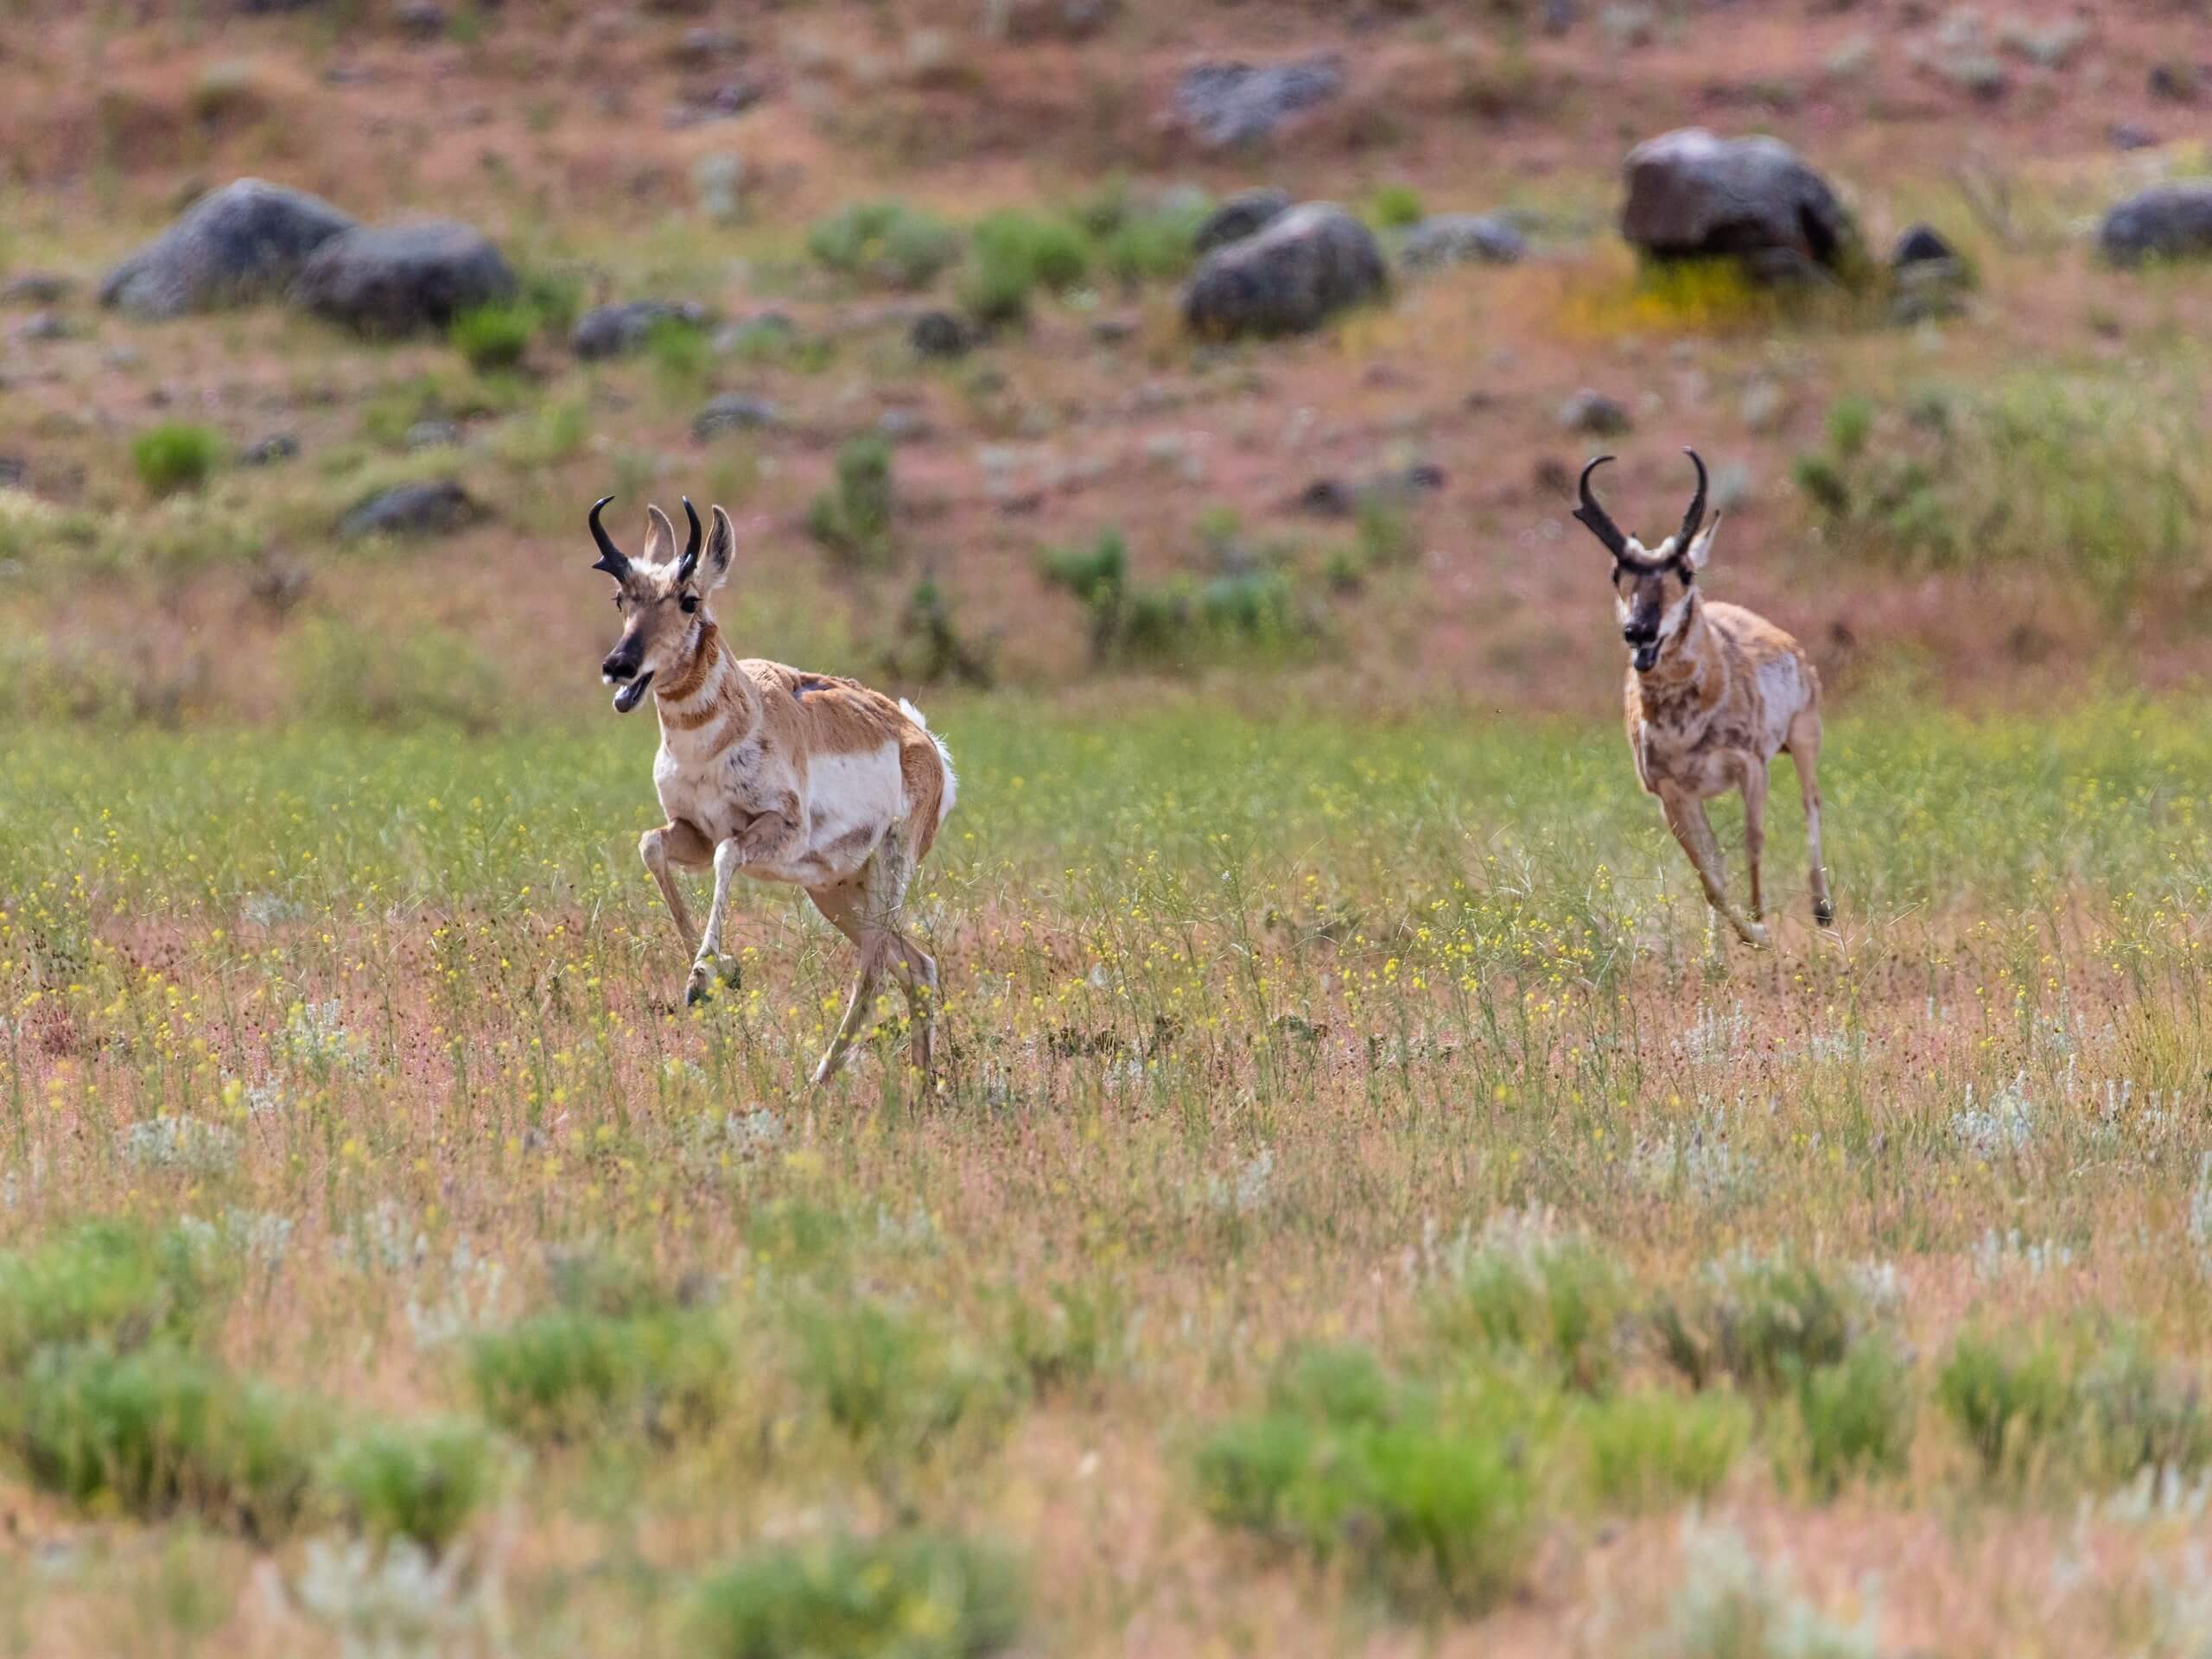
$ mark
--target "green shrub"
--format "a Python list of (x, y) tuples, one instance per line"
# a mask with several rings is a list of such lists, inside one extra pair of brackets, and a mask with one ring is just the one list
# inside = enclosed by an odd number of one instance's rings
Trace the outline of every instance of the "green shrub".
[(1553, 1368), (1566, 1385), (1592, 1393), (1609, 1388), (1618, 1371), (1619, 1336), (1630, 1309), (1630, 1282), (1618, 1264), (1583, 1238), (1570, 1236), (1528, 1242), (1491, 1242), (1471, 1254), (1445, 1286), (1431, 1294), (1427, 1313), (1432, 1332), (1449, 1344), (1523, 1353)]
[(133, 461), (143, 484), (154, 495), (167, 495), (200, 488), (221, 462), (226, 447), (220, 435), (207, 427), (188, 423), (171, 422), (157, 424), (139, 434), (132, 442)]
[(967, 308), (985, 322), (1014, 321), (1026, 315), (1031, 294), (1039, 287), (1058, 293), (1081, 283), (1090, 269), (1090, 252), (1080, 228), (1065, 221), (1036, 217), (1014, 210), (1003, 210), (981, 220), (971, 232), (969, 270), (961, 291)]
[(719, 1319), (702, 1311), (663, 1311), (620, 1318), (560, 1309), (474, 1338), (468, 1351), (468, 1373), (480, 1408), (491, 1421), (527, 1440), (558, 1443), (605, 1432), (632, 1433), (665, 1442), (704, 1432), (723, 1418), (732, 1403), (735, 1347)]
[(824, 1418), (883, 1474), (926, 1451), (957, 1429), (994, 1429), (1002, 1422), (1007, 1397), (1001, 1376), (939, 1327), (879, 1301), (824, 1298), (803, 1300), (792, 1310), (792, 1377)]
[(1902, 1473), (1910, 1446), (1916, 1404), (1909, 1367), (1887, 1343), (1878, 1338), (1860, 1341), (1838, 1363), (1805, 1370), (1797, 1379), (1796, 1391), (1803, 1434), (1806, 1472), (1814, 1491), (1825, 1497), (1854, 1477), (1872, 1478)]
[(478, 1508), (493, 1495), (499, 1472), (498, 1446), (480, 1426), (462, 1421), (434, 1421), (378, 1424), (346, 1440), (328, 1456), (321, 1471), (321, 1486), (342, 1505), (352, 1524), (378, 1541), (404, 1537), (435, 1554), (454, 1541)]
[(1986, 1477), (2016, 1478), (2041, 1470), (2051, 1461), (2077, 1412), (2066, 1357), (2056, 1344), (2044, 1340), (2023, 1347), (2002, 1344), (1971, 1332), (1958, 1338), (1936, 1380), (1935, 1396), (1939, 1408), (1954, 1421), (1980, 1457)]
[(1369, 217), (1378, 228), (1389, 229), (1403, 228), (1420, 222), (1426, 215), (1423, 200), (1418, 192), (1410, 186), (1395, 183), (1378, 189), (1371, 199)]
[(707, 331), (697, 324), (677, 316), (664, 316), (650, 325), (642, 350), (665, 391), (672, 397), (691, 395), (704, 385), (712, 359), (711, 340)]
[(1111, 227), (1094, 230), (1098, 268), (1128, 289), (1147, 282), (1179, 281), (1196, 261), (1196, 234), (1211, 211), (1211, 201), (1195, 193), (1178, 193), (1144, 207), (1132, 206)]
[(1127, 1353), (1128, 1336), (1127, 1311), (1119, 1295), (1110, 1288), (1065, 1285), (1052, 1287), (1043, 1306), (1027, 1296), (1016, 1295), (1008, 1314), (1007, 1344), (1009, 1357), (1035, 1391), (1061, 1395), (1087, 1388), (1119, 1367)]
[(850, 439), (842, 446), (836, 459), (833, 487), (817, 496), (808, 512), (809, 534), (850, 563), (864, 565), (880, 563), (888, 556), (894, 507), (892, 451), (887, 442), (872, 435)]
[(2102, 1483), (2122, 1482), (2146, 1467), (2190, 1473), (2212, 1460), (2212, 1427), (2197, 1380), (2162, 1369), (2133, 1332), (2125, 1331), (2101, 1338), (2093, 1357), (2083, 1366), (2076, 1382), (2085, 1469)]
[(430, 627), (398, 633), (372, 632), (338, 617), (320, 619), (297, 633), (286, 651), (296, 711), (315, 719), (343, 725), (405, 729), (446, 724), (476, 733), (491, 730), (503, 713), (502, 677), (495, 661), (470, 639)]
[(1586, 1449), (1591, 1491), (1605, 1505), (1638, 1511), (1666, 1508), (1686, 1498), (1707, 1499), (1719, 1487), (1750, 1439), (1750, 1411), (1741, 1398), (1712, 1392), (1685, 1396), (1662, 1391), (1643, 1391), (1586, 1402), (1572, 1420), (1573, 1432)]
[(1689, 1294), (1660, 1298), (1651, 1313), (1651, 1325), (1663, 1357), (1695, 1387), (1703, 1388), (1725, 1376), (1755, 1391), (1774, 1392), (1805, 1370), (1834, 1363), (1845, 1357), (1860, 1316), (1853, 1297), (1811, 1264), (1785, 1257), (1763, 1258), (1745, 1255), (1712, 1263)]
[(480, 372), (512, 368), (521, 361), (540, 323), (537, 316), (520, 304), (494, 302), (475, 307), (457, 315), (450, 325), (449, 336), (452, 345), (472, 367)]
[(77, 1225), (29, 1250), (0, 1255), (0, 1380), (18, 1373), (42, 1346), (89, 1344), (119, 1351), (156, 1342), (188, 1340), (205, 1319), (214, 1300), (212, 1275), (186, 1238), (176, 1233), (151, 1234), (131, 1224), (99, 1220)]
[(208, 1524), (265, 1540), (279, 1535), (298, 1517), (310, 1491), (314, 1459), (327, 1432), (320, 1409), (228, 1374), (203, 1359), (167, 1346), (118, 1355), (88, 1348), (43, 1349), (0, 1402), (0, 1434), (34, 1485), (84, 1506), (111, 1504), (143, 1520), (189, 1512)]
[(1022, 1626), (1027, 1597), (1022, 1573), (1008, 1556), (956, 1539), (911, 1532), (884, 1539), (780, 1546), (760, 1550), (701, 1584), (690, 1609), (691, 1651), (716, 1659), (979, 1659), (1012, 1645)]
[(810, 228), (808, 237), (809, 251), (825, 269), (885, 286), (912, 290), (925, 288), (959, 257), (959, 238), (950, 228), (893, 200), (850, 205)]

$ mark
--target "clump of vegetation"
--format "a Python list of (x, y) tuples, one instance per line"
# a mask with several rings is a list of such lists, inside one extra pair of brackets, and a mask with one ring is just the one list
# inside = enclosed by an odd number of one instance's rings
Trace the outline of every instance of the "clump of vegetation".
[(646, 334), (643, 352), (664, 391), (672, 397), (694, 396), (704, 387), (712, 362), (711, 341), (708, 331), (698, 323), (679, 316), (663, 316), (652, 324)]
[(868, 1541), (844, 1538), (761, 1549), (704, 1581), (695, 1592), (690, 1618), (694, 1651), (715, 1659), (786, 1659), (803, 1655), (841, 1656), (847, 1659), (980, 1659), (1011, 1646), (1022, 1628), (1027, 1599), (1024, 1574), (1010, 1556), (954, 1538), (911, 1531)]
[(894, 506), (892, 448), (887, 441), (869, 435), (848, 440), (838, 450), (832, 487), (816, 497), (807, 513), (808, 533), (850, 563), (864, 566), (879, 565), (889, 558)]
[(932, 576), (925, 576), (912, 588), (894, 626), (894, 640), (885, 658), (887, 667), (900, 679), (925, 685), (950, 680), (982, 689), (992, 685), (995, 677), (988, 651), (969, 639), (957, 626), (952, 605), (941, 584)]
[(1799, 1594), (1786, 1567), (1759, 1560), (1734, 1531), (1693, 1527), (1687, 1529), (1681, 1583), (1663, 1624), (1647, 1649), (1657, 1659), (1878, 1659), (1882, 1650), (1871, 1614), (1847, 1627)]
[(721, 1319), (708, 1310), (661, 1309), (618, 1315), (563, 1307), (473, 1338), (468, 1348), (468, 1372), (480, 1407), (491, 1421), (529, 1440), (558, 1443), (598, 1434), (632, 1434), (664, 1443), (705, 1431), (723, 1418), (731, 1405), (735, 1363), (734, 1344)]
[(960, 289), (964, 305), (980, 320), (989, 324), (1016, 321), (1026, 316), (1033, 293), (1039, 288), (1058, 294), (1079, 285), (1090, 270), (1090, 251), (1081, 228), (1067, 221), (1004, 209), (980, 221), (971, 232), (969, 265)]
[(1686, 1395), (1659, 1390), (1643, 1390), (1586, 1402), (1571, 1420), (1571, 1437), (1585, 1447), (1590, 1490), (1598, 1501), (1610, 1507), (1634, 1511), (1664, 1509), (1687, 1499), (1706, 1500), (1719, 1488), (1751, 1438), (1751, 1410), (1738, 1396), (1711, 1392)]
[(446, 630), (428, 627), (400, 634), (372, 632), (337, 616), (320, 618), (293, 636), (284, 654), (298, 713), (337, 725), (405, 730), (440, 725), (477, 733), (491, 730), (501, 719), (503, 677), (496, 661), (472, 639)]
[(1695, 1388), (1703, 1389), (1725, 1379), (1756, 1393), (1774, 1393), (1808, 1371), (1842, 1360), (1866, 1320), (1853, 1293), (1811, 1263), (1787, 1256), (1761, 1257), (1746, 1253), (1711, 1263), (1687, 1294), (1662, 1295), (1650, 1312), (1650, 1325), (1662, 1357)]
[(827, 270), (882, 286), (910, 291), (926, 288), (961, 256), (958, 234), (939, 221), (894, 200), (849, 205), (810, 229), (807, 240), (810, 253)]
[(1604, 1393), (1618, 1375), (1621, 1338), (1630, 1314), (1630, 1285), (1618, 1264), (1580, 1236), (1529, 1236), (1510, 1230), (1495, 1233), (1456, 1265), (1446, 1282), (1430, 1294), (1427, 1310), (1431, 1332), (1451, 1347), (1523, 1354), (1554, 1370), (1566, 1385), (1589, 1393)]
[(1128, 1315), (1121, 1297), (1110, 1288), (1081, 1284), (1053, 1286), (1043, 1301), (1017, 1293), (1009, 1301), (1006, 1343), (1012, 1363), (1037, 1393), (1054, 1395), (1083, 1393), (1124, 1363), (1129, 1343)]
[(1908, 1365), (1886, 1341), (1872, 1338), (1858, 1342), (1835, 1363), (1801, 1370), (1796, 1382), (1806, 1476), (1815, 1493), (1831, 1496), (1848, 1479), (1893, 1475), (1903, 1471), (1913, 1434), (1916, 1400)]
[(207, 427), (189, 423), (170, 422), (150, 427), (133, 439), (133, 462), (143, 485), (153, 495), (164, 496), (201, 488), (220, 464), (226, 449), (221, 435)]
[(1179, 281), (1195, 263), (1197, 233), (1212, 207), (1210, 200), (1199, 193), (1179, 191), (1142, 204), (1130, 204), (1112, 223), (1094, 231), (1096, 267), (1126, 289), (1134, 289), (1146, 283)]
[(1303, 1355), (1279, 1382), (1268, 1410), (1229, 1422), (1211, 1433), (1198, 1452), (1196, 1474), (1203, 1497), (1215, 1518), (1319, 1560), (1343, 1560), (1370, 1587), (1402, 1605), (1441, 1605), (1471, 1612), (1491, 1605), (1518, 1580), (1535, 1543), (1533, 1478), (1515, 1432), (1527, 1414), (1503, 1388), (1475, 1386), (1442, 1393), (1390, 1379), (1362, 1350)]
[(0, 1255), (0, 1380), (17, 1373), (43, 1348), (89, 1344), (111, 1351), (192, 1339), (217, 1301), (211, 1270), (189, 1240), (175, 1232), (155, 1234), (127, 1224), (98, 1220), (68, 1229), (29, 1250)]
[(1400, 229), (1419, 223), (1426, 215), (1425, 204), (1418, 191), (1406, 184), (1391, 184), (1378, 189), (1370, 200), (1368, 216), (1372, 223), (1382, 229)]
[(791, 1376), (830, 1425), (855, 1448), (878, 1479), (891, 1480), (924, 1452), (940, 1448), (959, 1433), (993, 1434), (1003, 1425), (1008, 1400), (1004, 1376), (949, 1331), (880, 1300), (822, 1298), (804, 1300), (791, 1309)]
[(498, 1446), (479, 1425), (456, 1420), (376, 1424), (343, 1440), (324, 1462), (320, 1473), (320, 1485), (342, 1507), (352, 1524), (375, 1541), (406, 1539), (435, 1554), (449, 1547), (480, 1507), (493, 1495), (501, 1469)]
[(1118, 531), (1107, 530), (1090, 543), (1043, 550), (1038, 566), (1044, 581), (1072, 594), (1085, 611), (1092, 664), (1169, 660), (1202, 651), (1286, 645), (1302, 632), (1292, 582), (1281, 569), (1262, 566), (1229, 570), (1201, 584), (1183, 577), (1154, 586), (1131, 579), (1126, 540)]
[(43, 1349), (0, 1403), (0, 1438), (34, 1485), (84, 1506), (108, 1504), (147, 1521), (187, 1512), (212, 1526), (266, 1540), (283, 1534), (300, 1515), (310, 1494), (315, 1457), (327, 1433), (321, 1409), (232, 1376), (205, 1360), (169, 1346), (118, 1355), (92, 1347)]
[(474, 307), (458, 315), (448, 328), (451, 343), (472, 368), (484, 372), (513, 368), (521, 362), (540, 325), (537, 315), (524, 305), (509, 302), (494, 302)]

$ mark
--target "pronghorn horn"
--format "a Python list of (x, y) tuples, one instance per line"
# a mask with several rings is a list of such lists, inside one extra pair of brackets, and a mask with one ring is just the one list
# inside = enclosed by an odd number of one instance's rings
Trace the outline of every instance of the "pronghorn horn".
[(614, 498), (611, 495), (601, 499), (592, 507), (588, 515), (589, 530), (602, 556), (591, 568), (607, 572), (620, 582), (629, 575), (631, 566), (629, 559), (616, 545), (602, 524), (601, 516), (604, 509)]
[(1675, 556), (1687, 556), (1691, 543), (1702, 524), (1707, 497), (1707, 476), (1706, 466), (1694, 449), (1686, 448), (1684, 452), (1692, 461), (1696, 470), (1698, 481), (1696, 490), (1684, 518), (1681, 531), (1675, 540)]
[(679, 586), (690, 581), (702, 547), (703, 531), (701, 521), (694, 505), (687, 496), (682, 499), (689, 525), (689, 537), (687, 547), (678, 561), (677, 571), (677, 581)]
[(1580, 504), (1572, 515), (1582, 523), (1618, 562), (1629, 559), (1626, 538), (1597, 500), (1591, 489), (1591, 476), (1599, 467), (1615, 459), (1611, 455), (1602, 455), (1591, 461), (1582, 472), (1578, 486)]

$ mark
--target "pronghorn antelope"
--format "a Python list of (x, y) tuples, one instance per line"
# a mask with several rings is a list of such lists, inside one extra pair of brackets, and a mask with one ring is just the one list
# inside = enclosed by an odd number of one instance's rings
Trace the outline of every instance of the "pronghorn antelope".
[[(1820, 792), (1815, 771), (1822, 732), (1817, 673), (1796, 639), (1737, 605), (1704, 601), (1695, 585), (1719, 524), (1719, 514), (1701, 531), (1707, 499), (1707, 468), (1693, 449), (1688, 452), (1697, 471), (1697, 488), (1679, 531), (1651, 550), (1620, 531), (1591, 493), (1591, 475), (1611, 456), (1590, 461), (1580, 478), (1578, 518), (1612, 556), (1618, 620), (1633, 658), (1625, 689), (1625, 728), (1640, 784), (1662, 801), (1668, 823), (1698, 871), (1708, 902), (1747, 944), (1764, 945), (1761, 861), (1770, 763), (1779, 751), (1789, 752), (1801, 782), (1809, 845), (1812, 908), (1816, 924), (1832, 925), (1834, 908), (1822, 857)], [(1748, 916), (1729, 899), (1722, 860), (1703, 802), (1733, 787), (1744, 793), (1751, 903)]]
[[(891, 700), (849, 679), (807, 673), (770, 661), (738, 658), (724, 645), (706, 600), (728, 575), (734, 554), (734, 526), (721, 505), (712, 507), (709, 535), (687, 498), (688, 543), (679, 555), (673, 525), (658, 506), (649, 506), (647, 543), (636, 562), (621, 553), (601, 522), (610, 496), (591, 508), (588, 524), (601, 556), (593, 567), (613, 577), (623, 630), (601, 666), (617, 713), (628, 714), (653, 690), (661, 733), (653, 779), (668, 822), (642, 835), (639, 855), (661, 890), (686, 950), (696, 949), (686, 998), (700, 1001), (724, 962), (720, 944), (732, 880), (737, 874), (803, 886), (824, 916), (860, 949), (860, 963), (843, 1016), (813, 1076), (818, 1084), (836, 1071), (872, 1004), (879, 976), (887, 966), (899, 982), (911, 1006), (915, 1063), (928, 1070), (938, 981), (937, 963), (906, 934), (901, 911), (907, 885), (956, 800), (950, 753), (912, 704)], [(705, 929), (696, 936), (671, 868), (713, 866), (715, 888)]]

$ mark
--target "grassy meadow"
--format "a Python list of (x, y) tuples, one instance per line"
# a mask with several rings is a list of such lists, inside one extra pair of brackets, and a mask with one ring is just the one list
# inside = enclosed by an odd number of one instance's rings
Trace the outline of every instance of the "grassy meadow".
[(1765, 1653), (2200, 1651), (2212, 1610), (2191, 1535), (2212, 1484), (2212, 1415), (2196, 1384), (2212, 1285), (2212, 1173), (2200, 1158), (2212, 722), (2177, 708), (2114, 702), (2010, 723), (1869, 707), (1834, 722), (1825, 777), (1840, 931), (1808, 928), (1794, 792), (1778, 775), (1769, 887), (1788, 908), (1772, 953), (1709, 949), (1698, 896), (1611, 731), (1573, 722), (1246, 721), (1188, 702), (1075, 718), (957, 696), (935, 708), (966, 781), (918, 893), (920, 925), (948, 970), (949, 1063), (929, 1086), (899, 1065), (893, 996), (874, 1046), (824, 1091), (801, 1086), (840, 1004), (847, 950), (781, 893), (741, 894), (742, 988), (687, 1011), (681, 954), (631, 847), (651, 813), (643, 729), (615, 721), (467, 741), (322, 728), (22, 741), (0, 766), (0, 1439), (10, 1469), (0, 1652), (868, 1654), (1522, 1651)]

